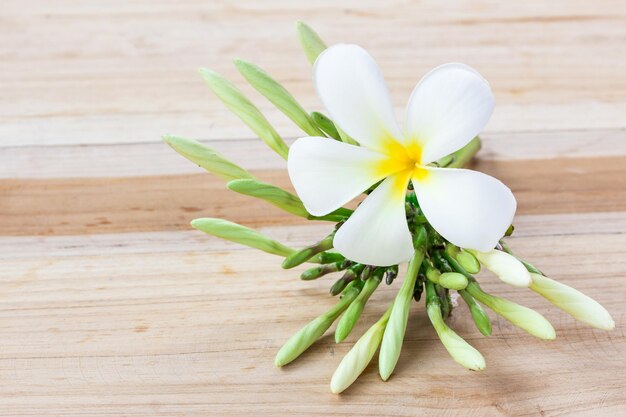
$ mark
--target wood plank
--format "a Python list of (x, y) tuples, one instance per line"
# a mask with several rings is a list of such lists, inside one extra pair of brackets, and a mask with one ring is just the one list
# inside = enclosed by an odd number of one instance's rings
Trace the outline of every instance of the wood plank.
[[(388, 383), (380, 382), (375, 365), (368, 368), (360, 381), (340, 398), (326, 392), (330, 374), (357, 337), (336, 346), (327, 335), (293, 365), (281, 370), (273, 368), (272, 357), (285, 338), (333, 301), (326, 293), (330, 280), (300, 282), (295, 271), (281, 271), (276, 264), (276, 258), (249, 250), (230, 252), (188, 250), (162, 252), (157, 242), (137, 246), (140, 252), (85, 254), (83, 243), (91, 237), (75, 238), (69, 256), (7, 259), (0, 264), (3, 287), (1, 309), (4, 341), (0, 359), (0, 377), (13, 383), (2, 385), (3, 406), (0, 415), (20, 415), (27, 397), (29, 412), (59, 415), (110, 413), (141, 416), (147, 411), (168, 415), (237, 415), (253, 407), (256, 415), (346, 415), (365, 408), (373, 415), (411, 415), (415, 412), (488, 415), (533, 415), (541, 410), (550, 416), (573, 410), (618, 415), (625, 401), (621, 375), (604, 369), (621, 367), (626, 354), (623, 338), (624, 328), (623, 285), (612, 277), (626, 273), (626, 266), (621, 251), (626, 243), (624, 232), (610, 235), (540, 236), (513, 239), (512, 245), (547, 271), (602, 301), (615, 316), (618, 327), (613, 333), (589, 330), (527, 291), (512, 288), (488, 276), (481, 278), (488, 290), (544, 312), (556, 325), (559, 336), (554, 342), (540, 342), (498, 318), (494, 324), (494, 337), (484, 338), (477, 333), (462, 305), (449, 323), (487, 356), (488, 368), (483, 374), (469, 373), (450, 359), (427, 322), (421, 304), (413, 307), (399, 370)], [(370, 302), (356, 331), (357, 335), (382, 312), (393, 297), (396, 288), (383, 286)], [(285, 384), (289, 385), (290, 396), (277, 395)], [(582, 372), (585, 378), (571, 378), (572, 373)], [(228, 315), (236, 307), (237, 315)]]
[[(223, 217), (252, 226), (276, 224), (297, 224), (303, 221), (266, 204), (234, 193), (225, 188), (224, 181), (208, 173), (189, 175), (111, 178), (24, 180), (0, 179), (0, 192), (6, 196), (0, 203), (0, 228), (5, 235), (81, 234), (188, 229), (189, 220), (199, 217)], [(475, 168), (501, 179), (513, 190), (518, 201), (518, 214), (537, 214), (618, 211), (626, 211), (626, 197), (614, 190), (626, 189), (626, 157), (606, 157), (602, 158), (575, 158), (548, 160), (504, 161), (478, 161)], [(263, 170), (252, 172), (266, 181), (288, 189), (292, 189), (285, 171)]]
[(0, 136), (4, 145), (16, 146), (157, 141), (162, 134), (173, 132), (195, 137), (241, 137), (245, 130), (202, 85), (194, 69), (209, 65), (242, 85), (285, 136), (297, 136), (297, 130), (265, 101), (246, 87), (230, 62), (235, 56), (255, 61), (280, 80), (310, 109), (320, 109), (310, 81), (310, 67), (299, 50), (294, 31), (294, 21), (305, 18), (315, 26), (329, 43), (352, 42), (362, 44), (377, 58), (388, 79), (396, 107), (400, 113), (414, 85), (426, 71), (444, 62), (461, 61), (477, 67), (492, 84), (499, 104), (487, 131), (570, 129), (613, 129), (625, 127), (626, 68), (625, 13), (621, 0), (593, 2), (560, 0), (551, 2), (549, 7), (539, 7), (532, 2), (502, 5), (499, 1), (484, 1), (478, 7), (461, 1), (452, 3), (391, 1), (382, 6), (373, 1), (355, 4), (350, 2), (332, 12), (337, 2), (328, 0), (306, 4), (279, 1), (260, 7), (254, 0), (235, 3), (116, 1), (72, 8), (62, 1), (4, 1), (0, 41), (0, 75), (3, 100), (0, 105)]

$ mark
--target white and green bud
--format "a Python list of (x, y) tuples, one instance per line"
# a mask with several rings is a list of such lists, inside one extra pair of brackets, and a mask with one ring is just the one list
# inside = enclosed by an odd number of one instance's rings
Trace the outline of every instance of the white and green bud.
[(446, 349), (455, 361), (464, 367), (471, 370), (477, 371), (485, 369), (485, 361), (483, 356), (473, 347), (446, 325), (443, 318), (440, 303), (437, 296), (432, 282), (426, 282), (426, 292), (427, 314), (438, 336)]
[(613, 330), (615, 326), (614, 321), (608, 311), (595, 300), (575, 289), (539, 274), (531, 272), (532, 282), (530, 289), (539, 294), (556, 306), (580, 321), (588, 324), (594, 327), (605, 330)]
[(239, 179), (228, 182), (227, 187), (231, 190), (246, 195), (262, 199), (275, 206), (289, 213), (302, 217), (307, 218), (309, 215), (302, 202), (297, 196), (276, 186), (253, 179)]
[(495, 249), (488, 252), (481, 252), (473, 250), (469, 250), (478, 260), (483, 266), (498, 276), (505, 283), (518, 287), (529, 287), (532, 281), (529, 273), (525, 266), (515, 257), (505, 252)]
[(438, 280), (438, 284), (445, 288), (456, 290), (462, 290), (466, 288), (469, 282), (467, 278), (462, 274), (455, 272), (445, 272), (440, 275)]
[(299, 41), (310, 64), (313, 65), (318, 57), (327, 47), (326, 45), (315, 31), (309, 26), (302, 21), (298, 21), (296, 27), (298, 37)]
[(226, 180), (241, 179), (250, 179), (254, 178), (250, 173), (243, 168), (230, 161), (218, 152), (195, 140), (185, 138), (171, 135), (167, 135), (162, 138), (168, 145), (181, 155), (209, 172), (214, 174)]
[(340, 343), (342, 341), (349, 335), (360, 316), (367, 302), (380, 283), (382, 278), (382, 270), (381, 273), (373, 276), (366, 280), (363, 288), (355, 300), (341, 317), (337, 325), (335, 332), (335, 339), (336, 343)]
[(261, 250), (268, 253), (287, 257), (296, 251), (264, 235), (257, 231), (241, 225), (223, 219), (215, 218), (199, 218), (191, 221), (191, 226), (201, 231), (214, 236), (243, 245)]
[(318, 128), (309, 115), (289, 92), (280, 84), (259, 67), (249, 62), (237, 59), (234, 63), (238, 70), (255, 89), (264, 96), (306, 133), (311, 136), (324, 136), (323, 132)]
[(417, 248), (413, 257), (408, 266), (407, 272), (402, 285), (395, 299), (394, 303), (386, 329), (384, 333), (379, 356), (379, 372), (382, 379), (386, 381), (390, 376), (395, 368), (400, 355), (409, 315), (409, 310), (413, 296), (414, 288), (418, 272), (424, 256), (424, 248)]
[(221, 101), (236, 115), (258, 136), (272, 149), (285, 159), (287, 159), (289, 148), (283, 140), (263, 115), (243, 94), (237, 87), (217, 73), (211, 70), (202, 67), (199, 72), (205, 82)]
[(506, 319), (514, 325), (524, 330), (530, 334), (541, 339), (548, 340), (552, 340), (556, 338), (556, 333), (553, 327), (547, 319), (538, 312), (505, 299), (488, 294), (482, 291), (476, 282), (470, 282), (467, 288), (467, 292), (478, 301), (491, 309), (496, 313)]
[(373, 357), (381, 342), (391, 311), (391, 306), (384, 315), (372, 326), (368, 330), (354, 345), (342, 360), (332, 377), (330, 385), (331, 392), (338, 394), (342, 392), (352, 384), (365, 369)]
[(321, 337), (337, 318), (350, 304), (357, 296), (359, 292), (358, 286), (354, 285), (356, 283), (351, 283), (344, 291), (341, 298), (336, 305), (307, 324), (291, 337), (287, 341), (278, 352), (275, 358), (275, 366), (281, 367), (293, 361), (311, 346), (315, 341)]

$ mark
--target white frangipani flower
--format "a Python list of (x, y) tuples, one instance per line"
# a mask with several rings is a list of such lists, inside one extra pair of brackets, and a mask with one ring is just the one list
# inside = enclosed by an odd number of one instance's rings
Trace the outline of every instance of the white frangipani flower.
[(340, 44), (329, 48), (320, 55), (314, 66), (314, 80), (319, 96), (333, 120), (341, 129), (360, 143), (361, 147), (319, 137), (306, 137), (299, 139), (291, 146), (288, 161), (289, 175), (299, 196), (310, 213), (317, 216), (328, 214), (356, 197), (378, 181), (384, 180), (362, 203), (334, 237), (334, 246), (341, 254), (356, 262), (385, 266), (409, 260), (414, 252), (406, 220), (404, 199), (408, 183), (412, 181), (419, 204), (430, 224), (446, 239), (458, 246), (483, 251), (492, 250), (512, 222), (517, 203), (510, 190), (497, 179), (472, 170), (439, 168), (428, 165), (463, 147), (484, 128), (494, 108), (494, 99), (488, 83), (474, 69), (462, 64), (445, 64), (429, 72), (414, 89), (406, 109), (403, 130), (397, 124), (385, 82), (373, 58), (363, 49), (355, 45)]

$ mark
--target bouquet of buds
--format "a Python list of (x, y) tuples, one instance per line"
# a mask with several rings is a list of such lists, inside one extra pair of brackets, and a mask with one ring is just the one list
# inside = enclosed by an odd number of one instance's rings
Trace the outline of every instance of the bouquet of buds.
[[(206, 170), (225, 179), (230, 190), (263, 200), (287, 212), (310, 220), (336, 222), (333, 232), (316, 243), (297, 251), (246, 227), (222, 219), (202, 218), (191, 221), (193, 227), (212, 235), (283, 257), (282, 267), (288, 269), (307, 262), (317, 264), (301, 273), (302, 280), (312, 280), (328, 274), (344, 271), (329, 290), (333, 296), (340, 295), (336, 305), (307, 324), (290, 338), (276, 354), (275, 364), (280, 367), (293, 361), (327, 331), (336, 320), (335, 340), (339, 343), (350, 334), (367, 302), (383, 280), (390, 286), (398, 275), (399, 265), (408, 261), (406, 273), (394, 301), (380, 319), (366, 331), (342, 360), (330, 383), (332, 393), (341, 393), (358, 378), (379, 348), (379, 370), (383, 381), (389, 378), (398, 362), (412, 300), (425, 298), (427, 315), (441, 341), (454, 360), (469, 370), (485, 369), (484, 356), (445, 324), (453, 306), (451, 295), (455, 291), (468, 306), (474, 323), (485, 337), (493, 331), (483, 305), (539, 339), (555, 339), (555, 329), (539, 312), (483, 291), (474, 276), (483, 266), (508, 284), (531, 289), (577, 319), (598, 328), (609, 330), (615, 326), (611, 316), (599, 303), (572, 288), (548, 278), (533, 265), (518, 258), (502, 239), (512, 233), (516, 202), (511, 190), (495, 178), (463, 168), (481, 147), (478, 134), (489, 120), (495, 104), (489, 84), (477, 71), (463, 64), (446, 64), (436, 68), (423, 77), (410, 96), (402, 129), (398, 128), (384, 80), (372, 56), (356, 45), (339, 44), (328, 48), (310, 27), (298, 22), (298, 36), (307, 57), (313, 66), (314, 85), (330, 117), (318, 112), (307, 113), (285, 88), (260, 68), (248, 62), (236, 60), (235, 65), (248, 82), (307, 134), (289, 147), (261, 113), (235, 86), (208, 68), (199, 72), (216, 96), (274, 151), (287, 160), (288, 171), (297, 195), (261, 181), (214, 150), (198, 142), (174, 136), (163, 138), (174, 150)], [(354, 211), (342, 206), (362, 194), (366, 196)]]

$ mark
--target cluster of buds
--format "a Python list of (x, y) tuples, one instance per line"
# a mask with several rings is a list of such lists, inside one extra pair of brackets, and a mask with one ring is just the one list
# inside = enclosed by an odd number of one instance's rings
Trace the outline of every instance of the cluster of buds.
[[(483, 291), (474, 275), (484, 267), (510, 285), (529, 288), (575, 318), (597, 328), (609, 330), (615, 326), (608, 312), (597, 302), (576, 290), (549, 278), (531, 264), (518, 258), (503, 240), (493, 250), (485, 252), (460, 248), (444, 238), (430, 225), (419, 204), (414, 191), (408, 186), (405, 202), (406, 218), (415, 250), (395, 299), (381, 318), (362, 335), (343, 359), (332, 377), (330, 386), (333, 393), (340, 393), (352, 384), (368, 365), (377, 351), (380, 376), (386, 381), (391, 375), (400, 355), (412, 300), (425, 299), (427, 314), (439, 338), (453, 359), (467, 369), (478, 371), (485, 368), (485, 359), (477, 350), (446, 325), (445, 321), (453, 309), (452, 299), (458, 294), (467, 305), (477, 329), (486, 337), (492, 334), (491, 322), (483, 307), (487, 307), (516, 326), (541, 339), (550, 340), (556, 337), (555, 330), (548, 320), (536, 311)], [(398, 275), (400, 265), (382, 266), (364, 264), (352, 261), (333, 250), (333, 240), (336, 232), (354, 212), (342, 207), (324, 216), (314, 216), (309, 213), (298, 196), (276, 186), (259, 181), (250, 172), (230, 161), (219, 153), (194, 140), (167, 135), (164, 139), (177, 152), (208, 171), (228, 181), (226, 186), (232, 191), (262, 200), (289, 213), (310, 220), (336, 223), (333, 232), (313, 245), (296, 250), (247, 227), (218, 218), (201, 218), (192, 221), (191, 226), (208, 234), (283, 257), (282, 268), (289, 269), (307, 263), (316, 264), (300, 274), (302, 280), (313, 280), (329, 274), (342, 273), (330, 288), (330, 293), (339, 298), (333, 307), (311, 321), (291, 337), (276, 354), (275, 365), (281, 367), (293, 361), (325, 333), (336, 321), (335, 340), (340, 343), (351, 333), (370, 298), (382, 282), (390, 286)], [(235, 64), (246, 80), (307, 134), (348, 143), (352, 141), (329, 117), (317, 112), (307, 113), (287, 90), (256, 65), (236, 59)], [(201, 68), (200, 73), (213, 92), (272, 149), (287, 160), (289, 147), (261, 113), (235, 86), (213, 71)], [(298, 36), (311, 64), (326, 47), (317, 34), (303, 23), (298, 23)], [(457, 168), (466, 164), (480, 148), (480, 140), (476, 137), (464, 147), (435, 163), (441, 167)], [(513, 233), (512, 225), (503, 238)]]

